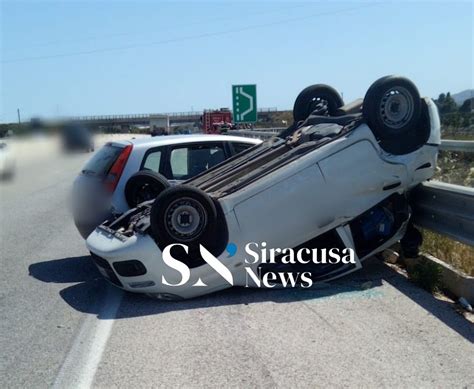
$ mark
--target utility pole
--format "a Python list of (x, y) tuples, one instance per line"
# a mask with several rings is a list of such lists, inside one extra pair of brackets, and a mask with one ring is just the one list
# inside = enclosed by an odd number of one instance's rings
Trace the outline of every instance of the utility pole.
[(19, 108), (17, 108), (18, 122), (18, 124), (21, 124), (20, 112)]

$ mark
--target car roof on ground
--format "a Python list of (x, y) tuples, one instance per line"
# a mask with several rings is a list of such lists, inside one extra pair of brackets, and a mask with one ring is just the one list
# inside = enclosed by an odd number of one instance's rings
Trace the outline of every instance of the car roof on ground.
[[(151, 137), (152, 136), (147, 136), (124, 141), (124, 143), (131, 143), (135, 146), (139, 147), (157, 146), (162, 146), (174, 144), (201, 142), (241, 142), (255, 144), (261, 143), (261, 140), (257, 139), (238, 136), (211, 134), (185, 134), (183, 135), (166, 135)], [(119, 141), (113, 143), (123, 143)]]

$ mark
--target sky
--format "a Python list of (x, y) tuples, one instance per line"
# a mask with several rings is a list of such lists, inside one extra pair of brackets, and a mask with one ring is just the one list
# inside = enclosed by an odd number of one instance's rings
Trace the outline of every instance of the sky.
[(473, 87), (473, 2), (429, 1), (368, 2), (354, 1), (347, 2), (221, 1), (126, 2), (110, 1), (80, 2), (2, 1), (0, 15), (1, 32), (0, 65), (1, 81), (0, 122), (15, 122), (19, 107), (22, 118), (119, 114), (178, 112), (232, 106), (231, 85), (236, 84), (257, 84), (258, 107), (291, 108), (298, 93), (309, 84), (324, 83), (331, 85), (341, 92), (346, 102), (363, 96), (372, 82), (386, 74), (399, 74), (413, 79), (423, 96), (437, 97), (441, 92), (457, 92)]

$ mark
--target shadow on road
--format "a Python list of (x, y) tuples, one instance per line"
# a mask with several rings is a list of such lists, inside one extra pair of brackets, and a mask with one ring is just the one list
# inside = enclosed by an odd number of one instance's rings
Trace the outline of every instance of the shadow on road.
[(29, 274), (36, 279), (48, 283), (69, 284), (74, 283), (73, 287), (82, 285), (81, 290), (75, 290), (73, 294), (68, 291), (70, 288), (63, 289), (60, 293), (61, 296), (70, 306), (79, 311), (93, 313), (92, 310), (98, 311), (105, 301), (107, 283), (103, 278), (91, 260), (90, 256), (80, 256), (35, 263), (29, 266)]
[(29, 266), (29, 274), (40, 281), (56, 283), (71, 283), (88, 282), (101, 277), (99, 272), (91, 260), (89, 256), (80, 256), (35, 263)]
[(351, 299), (384, 298), (383, 281), (391, 285), (424, 309), (429, 312), (449, 327), (470, 341), (474, 343), (474, 330), (472, 325), (454, 311), (451, 303), (435, 299), (432, 295), (416, 286), (394, 270), (375, 259), (366, 261), (362, 270), (323, 286), (310, 289), (287, 289), (277, 290), (255, 289), (236, 287), (212, 294), (184, 301), (157, 301), (140, 294), (124, 293), (122, 301), (115, 317), (105, 317), (103, 307), (107, 302), (107, 287), (120, 294), (117, 288), (109, 286), (97, 270), (88, 256), (82, 256), (35, 263), (29, 267), (30, 275), (43, 282), (66, 283), (77, 283), (60, 291), (60, 295), (65, 302), (78, 311), (95, 315), (100, 319), (122, 319), (160, 314), (173, 311), (180, 311), (232, 305), (252, 304), (264, 302), (285, 303), (330, 298), (337, 304), (338, 299)]

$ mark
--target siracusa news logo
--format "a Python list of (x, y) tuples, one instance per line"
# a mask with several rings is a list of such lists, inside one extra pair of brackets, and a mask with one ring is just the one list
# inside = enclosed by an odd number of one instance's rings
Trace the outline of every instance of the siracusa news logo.
[[(261, 264), (276, 264), (278, 258), (278, 263), (292, 265), (290, 264), (335, 265), (340, 263), (347, 264), (356, 264), (354, 249), (348, 248), (328, 248), (317, 249), (301, 248), (297, 250), (290, 248), (267, 248), (266, 242), (259, 243), (251, 242), (245, 245), (242, 257), (247, 280), (246, 284), (248, 288), (250, 279), (258, 287), (272, 288), (277, 285), (285, 287), (299, 287), (308, 288), (312, 286), (311, 271), (295, 272), (265, 272), (262, 277), (254, 270)], [(191, 270), (185, 263), (173, 257), (170, 250), (175, 247), (181, 247), (187, 255), (190, 251), (187, 245), (177, 243), (166, 246), (162, 254), (163, 262), (169, 267), (180, 273), (182, 279), (177, 283), (170, 283), (162, 274), (162, 284), (169, 286), (182, 286), (187, 285), (191, 277)], [(230, 285), (234, 286), (234, 278), (232, 273), (221, 260), (216, 257), (200, 244), (199, 249), (202, 259)], [(228, 254), (226, 259), (235, 256), (239, 250), (234, 243), (229, 243), (226, 249)], [(192, 286), (198, 287), (207, 285), (199, 278)]]

